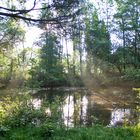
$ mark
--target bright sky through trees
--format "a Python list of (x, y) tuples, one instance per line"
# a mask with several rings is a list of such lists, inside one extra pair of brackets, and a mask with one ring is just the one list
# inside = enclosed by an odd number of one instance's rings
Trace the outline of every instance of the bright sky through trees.
[[(26, 31), (25, 40), (25, 45), (24, 43), (25, 47), (38, 47), (34, 45), (34, 42), (38, 39), (42, 32), (41, 29), (40, 29), (35, 26), (31, 27), (25, 27)], [(72, 54), (73, 50), (72, 52), (73, 48), (72, 43), (70, 40), (67, 42), (68, 48), (68, 53), (71, 54)], [(66, 49), (66, 42), (64, 38), (63, 46), (64, 46), (63, 51), (65, 54), (67, 50)], [(33, 4), (31, 1), (26, 4), (26, 5), (30, 10), (31, 5), (33, 5)], [(99, 0), (96, 1), (92, 0), (88, 0), (92, 3), (93, 1), (97, 6), (97, 1)], [(36, 15), (36, 13), (33, 13), (33, 15)], [(36, 6), (39, 7), (39, 5)]]
[[(25, 47), (33, 47), (33, 43), (38, 39), (42, 32), (43, 31), (35, 26), (33, 27), (27, 27), (26, 29), (27, 31), (25, 37)], [(35, 46), (34, 45), (34, 47), (35, 47)]]
[[(31, 27), (27, 27), (25, 28), (27, 32), (26, 35), (25, 47), (31, 47), (35, 47), (35, 45), (33, 46), (33, 43), (38, 39), (42, 32), (41, 29), (40, 29), (35, 26)], [(70, 53), (71, 55), (73, 47), (72, 44), (72, 42), (70, 40), (67, 42), (68, 48), (68, 53)], [(99, 7), (99, 3), (102, 1), (98, 0), (89, 0), (89, 2), (94, 3), (95, 7), (97, 7), (98, 10)], [(116, 37), (115, 34), (112, 34), (111, 36), (111, 40), (114, 41), (118, 39)], [(64, 38), (64, 42), (63, 44), (64, 48), (63, 52), (66, 53), (66, 43)], [(25, 5), (29, 8), (32, 7), (30, 6), (34, 4), (30, 1), (31, 2), (29, 2)], [(103, 11), (100, 11), (100, 12), (101, 15), (100, 15), (103, 19)], [(116, 11), (115, 8), (115, 6), (113, 11), (112, 9), (112, 13), (114, 13)], [(35, 13), (32, 13), (34, 16), (38, 14)], [(100, 6), (104, 9), (105, 11), (105, 7)], [(41, 7), (38, 5), (38, 3), (36, 7)]]

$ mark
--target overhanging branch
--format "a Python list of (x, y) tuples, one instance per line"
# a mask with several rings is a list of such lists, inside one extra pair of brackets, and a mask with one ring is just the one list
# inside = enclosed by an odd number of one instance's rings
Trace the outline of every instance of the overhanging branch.
[(38, 19), (27, 17), (21, 15), (8, 13), (2, 12), (0, 12), (1, 17), (2, 16), (14, 18), (17, 19), (15, 18), (21, 19), (26, 21), (39, 22), (57, 22), (59, 19), (59, 22), (62, 22), (68, 19), (68, 18), (72, 18), (73, 16), (71, 14), (57, 17), (48, 19)]
[[(36, 1), (38, 0), (34, 0), (34, 2), (31, 8), (29, 9), (24, 8), (22, 9), (18, 9), (17, 7), (14, 9), (1, 6), (0, 7), (0, 18), (10, 17), (11, 18), (16, 19), (14, 20), (20, 19), (26, 22), (39, 23), (48, 24), (46, 23), (53, 24), (58, 24), (70, 22), (74, 20), (78, 12), (78, 8), (77, 11), (71, 9), (74, 5), (74, 8), (77, 0), (73, 0), (69, 2), (69, 0), (67, 2), (64, 0), (62, 4), (59, 0), (53, 1), (52, 3), (48, 3), (44, 4), (43, 2), (41, 3), (45, 5), (43, 6), (45, 7), (36, 8), (37, 3)], [(33, 13), (31, 14), (32, 11), (36, 11), (35, 13), (47, 12), (45, 13), (47, 14), (43, 17), (40, 16), (39, 18), (32, 16)], [(53, 11), (56, 11), (56, 14), (53, 14)], [(49, 10), (50, 12), (50, 13), (48, 12)], [(28, 12), (28, 16), (27, 14)]]

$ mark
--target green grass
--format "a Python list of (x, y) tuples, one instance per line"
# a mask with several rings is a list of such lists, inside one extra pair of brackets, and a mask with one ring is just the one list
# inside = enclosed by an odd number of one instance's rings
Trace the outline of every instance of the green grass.
[(62, 129), (61, 129), (56, 130), (49, 134), (47, 130), (47, 132), (43, 131), (46, 129), (42, 129), (37, 127), (31, 127), (19, 128), (11, 130), (3, 135), (0, 136), (0, 140), (140, 140), (140, 128), (136, 127), (131, 127), (123, 128), (125, 127), (119, 128), (109, 128), (101, 126), (93, 126), (95, 127), (85, 128), (73, 128), (68, 130)]
[(52, 140), (140, 140), (140, 130), (137, 128), (108, 128), (100, 126), (94, 126), (96, 127), (89, 128), (69, 129), (71, 130), (61, 132), (61, 131), (57, 133), (51, 138), (49, 139)]

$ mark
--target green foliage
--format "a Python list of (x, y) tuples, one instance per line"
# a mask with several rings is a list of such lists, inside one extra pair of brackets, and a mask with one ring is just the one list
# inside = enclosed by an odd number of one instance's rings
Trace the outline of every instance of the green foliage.
[(60, 47), (61, 47), (58, 41), (57, 40), (56, 36), (51, 34), (45, 33), (41, 35), (41, 47), (42, 47), (40, 51), (40, 60), (38, 64), (33, 67), (30, 71), (30, 73), (32, 76), (31, 80), (30, 78), (32, 84), (34, 85), (34, 83), (37, 82), (35, 85), (37, 85), (41, 87), (50, 87), (62, 85), (63, 81), (65, 80), (64, 76), (62, 63), (61, 60), (61, 54), (59, 52)]
[[(60, 118), (59, 119), (60, 112), (58, 109), (58, 103), (60, 102), (59, 99), (56, 99), (56, 102), (49, 103), (49, 104), (45, 102), (38, 108), (35, 107), (32, 101), (32, 98), (28, 95), (20, 95), (18, 96), (14, 96), (10, 97), (10, 96), (3, 98), (0, 103), (0, 137), (1, 139), (6, 137), (6, 139), (13, 140), (23, 140), (28, 138), (26, 137), (31, 137), (28, 139), (44, 139), (50, 137), (51, 137), (54, 132), (54, 130), (61, 126), (59, 126), (59, 122)], [(51, 110), (51, 116), (46, 113), (46, 110), (48, 107), (49, 106)]]
[(130, 68), (126, 70), (124, 75), (124, 79), (131, 80), (135, 81), (140, 82), (140, 69), (136, 69)]
[(98, 126), (96, 126), (89, 128), (73, 128), (68, 130), (62, 129), (55, 130), (51, 136), (45, 135), (48, 133), (43, 133), (46, 131), (46, 127), (45, 126), (45, 131), (41, 128), (30, 127), (26, 127), (22, 128), (14, 129), (8, 133), (5, 137), (1, 137), (4, 139), (5, 138), (7, 140), (44, 140), (48, 139), (49, 140), (122, 140), (126, 139), (131, 140), (139, 140), (140, 136), (139, 134), (140, 132), (140, 128), (136, 127), (120, 128), (108, 128), (100, 126), (96, 125)]
[(14, 49), (17, 45), (18, 44), (22, 42), (25, 35), (25, 32), (21, 26), (20, 27), (20, 23), (17, 19), (17, 21), (15, 21), (9, 18), (1, 21), (0, 22), (0, 37), (1, 35), (0, 43), (0, 83), (7, 85), (12, 78), (15, 73), (14, 73), (17, 69), (18, 62), (17, 61), (17, 56), (14, 51)]
[(92, 17), (86, 18), (85, 23), (86, 27), (85, 34), (85, 41), (86, 49), (85, 47), (87, 54), (86, 58), (87, 72), (88, 74), (92, 73), (94, 77), (95, 76), (98, 75), (98, 77), (100, 77), (102, 72), (106, 69), (103, 65), (106, 63), (106, 67), (108, 67), (109, 58), (111, 54), (111, 44), (110, 35), (107, 29), (107, 27), (104, 21), (99, 19), (98, 16), (99, 16), (96, 10), (94, 10), (94, 11), (91, 16)]
[(100, 21), (98, 17), (97, 11), (94, 11), (92, 14), (92, 18), (87, 20), (89, 20), (89, 23), (85, 26), (87, 26), (86, 29), (86, 35), (87, 33), (86, 39), (86, 43), (85, 41), (86, 47), (88, 54), (90, 54), (94, 57), (97, 57), (99, 59), (103, 59), (101, 60), (107, 61), (108, 57), (109, 56), (111, 47), (110, 36), (108, 32), (105, 24), (104, 21)]
[[(134, 49), (132, 47), (126, 48), (118, 47), (116, 51), (115, 52), (111, 54), (110, 59), (110, 63), (111, 61), (112, 65), (115, 65), (117, 69), (118, 69), (120, 73), (125, 73), (125, 75), (129, 75), (130, 73), (130, 77), (132, 75), (131, 72), (132, 71), (134, 70), (134, 74), (136, 71), (140, 71), (139, 70), (138, 68), (140, 64), (138, 60), (135, 60), (136, 56), (135, 57)], [(125, 54), (125, 58), (124, 60), (124, 56)], [(125, 70), (124, 68), (125, 65)]]
[(9, 140), (44, 140), (48, 137), (44, 136), (44, 131), (41, 131), (43, 130), (39, 127), (33, 127), (29, 126), (27, 127), (28, 126), (20, 128), (10, 130), (10, 131), (3, 136), (0, 137), (0, 138), (6, 140), (4, 139)]
[(30, 125), (38, 125), (38, 123), (41, 123), (45, 121), (47, 117), (47, 114), (46, 114), (44, 109), (43, 108), (37, 109), (34, 107), (32, 101), (29, 97), (21, 95), (23, 96), (21, 97), (16, 97), (16, 99), (9, 97), (4, 98), (0, 105), (1, 110), (0, 111), (0, 123), (5, 126), (9, 128), (13, 128), (25, 126)]
[[(140, 39), (139, 34), (139, 17), (140, 15), (138, 10), (140, 5), (140, 4), (137, 0), (131, 1), (133, 0), (116, 0), (117, 7), (117, 11), (115, 15), (114, 16), (114, 20), (116, 21), (116, 25), (118, 26), (116, 31), (119, 32), (118, 37), (118, 38), (122, 40), (122, 44), (118, 43), (119, 44), (120, 44), (122, 48), (121, 49), (118, 45), (117, 53), (119, 49), (118, 58), (118, 59), (117, 63), (120, 62), (122, 63), (120, 64), (116, 64), (119, 65), (123, 64), (123, 67), (121, 71), (124, 70), (129, 67), (137, 69), (139, 69), (140, 64), (140, 60), (139, 43)], [(130, 75), (132, 75), (131, 73)]]
[(91, 128), (83, 128), (71, 129), (67, 131), (64, 132), (66, 133), (60, 133), (58, 130), (58, 134), (57, 132), (52, 138), (49, 139), (52, 140), (68, 140), (66, 139), (73, 140), (77, 140), (75, 139), (82, 140), (121, 140), (126, 139), (131, 140), (135, 139), (138, 140), (140, 137), (138, 131), (139, 133), (140, 129), (138, 128), (107, 128), (100, 126), (95, 126)]

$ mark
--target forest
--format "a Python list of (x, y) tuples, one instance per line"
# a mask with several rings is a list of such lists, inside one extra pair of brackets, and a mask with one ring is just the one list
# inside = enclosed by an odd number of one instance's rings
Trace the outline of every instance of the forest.
[[(100, 140), (104, 139), (111, 140), (122, 140), (127, 139), (132, 140), (140, 138), (140, 46), (140, 0), (29, 0), (1, 0), (0, 3), (0, 140), (43, 140), (47, 139), (52, 140), (76, 140)], [(65, 136), (63, 133), (65, 130)]]

